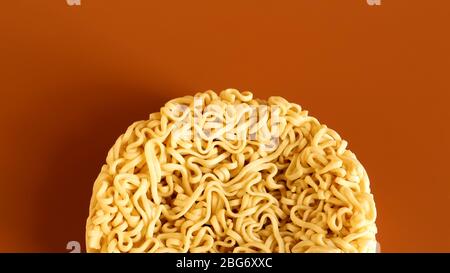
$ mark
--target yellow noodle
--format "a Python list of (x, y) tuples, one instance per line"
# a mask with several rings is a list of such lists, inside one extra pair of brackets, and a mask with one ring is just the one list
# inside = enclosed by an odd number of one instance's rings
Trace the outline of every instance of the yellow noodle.
[(133, 123), (111, 148), (94, 184), (86, 227), (86, 246), (88, 252), (147, 252), (151, 253), (174, 252), (285, 252), (289, 253), (308, 252), (376, 252), (376, 209), (367, 174), (355, 155), (347, 149), (348, 143), (336, 132), (312, 117), (298, 105), (280, 97), (271, 97), (266, 101), (254, 99), (252, 93), (228, 88), (219, 94), (209, 91), (171, 100), (157, 113), (150, 114), (149, 119)]

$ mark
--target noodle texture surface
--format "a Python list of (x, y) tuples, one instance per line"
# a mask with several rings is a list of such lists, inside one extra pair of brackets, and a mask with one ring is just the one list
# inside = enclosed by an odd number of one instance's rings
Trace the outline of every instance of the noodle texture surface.
[(267, 252), (299, 253), (304, 252), (376, 252), (376, 209), (366, 171), (338, 133), (321, 123), (298, 105), (279, 97), (271, 97), (266, 101), (253, 98), (253, 93), (227, 89), (218, 94), (210, 91), (174, 99), (166, 103), (159, 112), (150, 114), (149, 119), (135, 122), (117, 140), (109, 152), (94, 185), (86, 227), (86, 240), (87, 252), (232, 252), (236, 253)]

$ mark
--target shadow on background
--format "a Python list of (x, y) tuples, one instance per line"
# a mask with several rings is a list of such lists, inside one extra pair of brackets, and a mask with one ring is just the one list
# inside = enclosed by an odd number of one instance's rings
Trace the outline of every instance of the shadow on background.
[(133, 121), (147, 119), (150, 113), (158, 111), (171, 97), (164, 96), (166, 90), (160, 87), (148, 88), (131, 87), (124, 84), (112, 83), (106, 84), (90, 84), (86, 86), (78, 86), (72, 90), (65, 89), (63, 94), (80, 94), (72, 97), (58, 97), (52, 99), (56, 110), (53, 116), (55, 123), (52, 127), (55, 131), (53, 144), (48, 151), (44, 174), (38, 178), (46, 181), (35, 181), (41, 185), (38, 191), (37, 198), (33, 209), (38, 216), (35, 222), (36, 242), (40, 247), (40, 251), (57, 252), (65, 252), (68, 241), (80, 241), (82, 253), (85, 251), (85, 226), (93, 183), (106, 159), (107, 152), (117, 139)]

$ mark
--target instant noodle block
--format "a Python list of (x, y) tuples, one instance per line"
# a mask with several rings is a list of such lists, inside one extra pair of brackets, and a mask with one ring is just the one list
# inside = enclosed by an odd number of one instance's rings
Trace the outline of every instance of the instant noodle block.
[(252, 93), (228, 89), (219, 93), (209, 91), (171, 100), (164, 105), (159, 112), (150, 114), (148, 119), (133, 123), (111, 148), (94, 184), (86, 228), (86, 240), (87, 252), (267, 252), (376, 252), (376, 209), (367, 173), (340, 135), (310, 115), (297, 104), (289, 102), (281, 97), (270, 97), (267, 101), (255, 99)]

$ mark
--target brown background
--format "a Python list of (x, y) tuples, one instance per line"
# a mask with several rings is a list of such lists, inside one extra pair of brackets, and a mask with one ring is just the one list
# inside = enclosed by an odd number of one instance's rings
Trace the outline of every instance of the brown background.
[(365, 0), (303, 1), (134, 1), (83, 0), (80, 7), (69, 7), (64, 0), (2, 0), (0, 11), (0, 115), (2, 152), (0, 159), (0, 251), (47, 251), (64, 252), (68, 240), (84, 241), (84, 231), (92, 185), (109, 148), (132, 121), (144, 119), (171, 98), (209, 89), (219, 90), (229, 87), (252, 91), (260, 98), (278, 94), (300, 104), (323, 122), (340, 132), (365, 166), (370, 176), (378, 208), (379, 239), (384, 252), (450, 252), (449, 118), (449, 53), (450, 1), (382, 0), (382, 6), (368, 6)]

